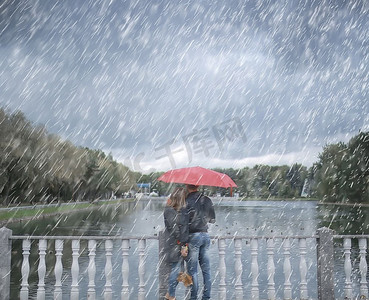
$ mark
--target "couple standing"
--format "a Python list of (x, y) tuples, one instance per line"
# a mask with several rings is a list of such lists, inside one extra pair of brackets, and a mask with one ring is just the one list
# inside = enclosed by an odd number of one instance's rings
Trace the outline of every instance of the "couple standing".
[(215, 213), (212, 200), (198, 191), (198, 186), (192, 185), (186, 185), (186, 188), (176, 188), (170, 196), (164, 211), (165, 235), (166, 240), (165, 247), (166, 254), (171, 266), (171, 270), (168, 281), (168, 292), (164, 298), (171, 300), (175, 300), (175, 291), (178, 283), (177, 279), (182, 267), (184, 258), (187, 263), (187, 270), (192, 279), (193, 283), (191, 286), (191, 300), (196, 300), (198, 295), (198, 264), (200, 264), (204, 282), (204, 287), (202, 299), (210, 299), (211, 287), (209, 250), (210, 246), (210, 238), (208, 234), (208, 223), (215, 223)]

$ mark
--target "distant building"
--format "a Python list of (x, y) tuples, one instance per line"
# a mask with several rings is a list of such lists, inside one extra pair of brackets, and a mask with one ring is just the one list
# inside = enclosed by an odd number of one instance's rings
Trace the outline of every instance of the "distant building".
[(151, 190), (150, 192), (151, 187), (151, 183), (137, 183), (138, 192), (141, 193), (145, 194), (146, 195), (150, 194)]
[(301, 197), (308, 197), (310, 194), (310, 183), (308, 179), (305, 179), (303, 187), (301, 193)]

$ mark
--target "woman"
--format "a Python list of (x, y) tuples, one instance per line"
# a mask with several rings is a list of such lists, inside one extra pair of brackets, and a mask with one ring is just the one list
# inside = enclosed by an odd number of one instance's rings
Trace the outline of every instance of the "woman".
[(188, 253), (188, 249), (187, 244), (189, 235), (188, 216), (185, 199), (186, 197), (186, 190), (183, 188), (176, 188), (170, 196), (164, 211), (165, 235), (166, 238), (165, 251), (168, 261), (171, 265), (171, 272), (168, 279), (168, 291), (165, 298), (171, 300), (175, 300), (175, 291), (178, 283), (177, 279), (178, 275), (181, 270), (181, 265), (184, 257), (186, 257)]

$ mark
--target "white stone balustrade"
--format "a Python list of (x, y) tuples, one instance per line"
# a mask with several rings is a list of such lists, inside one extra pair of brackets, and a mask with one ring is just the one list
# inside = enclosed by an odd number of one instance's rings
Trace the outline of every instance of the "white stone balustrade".
[(242, 265), (242, 257), (241, 259), (242, 253), (242, 239), (238, 238), (234, 238), (235, 260), (235, 292), (236, 300), (240, 299), (242, 300), (243, 298), (243, 293), (242, 274), (243, 270)]
[(71, 273), (72, 277), (71, 292), (71, 300), (78, 300), (79, 298), (79, 284), (78, 280), (79, 272), (79, 264), (78, 262), (80, 246), (80, 241), (78, 240), (72, 240), (72, 255), (73, 261), (72, 259)]
[(307, 247), (306, 240), (305, 238), (301, 238), (300, 240), (299, 238), (300, 258), (300, 266), (299, 264), (300, 272), (300, 299), (302, 300), (306, 300), (308, 299), (307, 278), (307, 265), (306, 261)]
[(56, 260), (54, 272), (55, 274), (55, 278), (54, 299), (56, 300), (62, 300), (62, 274), (63, 270), (62, 259), (62, 254), (64, 241), (62, 240), (55, 240), (55, 252)]
[(113, 242), (110, 240), (106, 240), (105, 243), (106, 258), (105, 273), (106, 282), (104, 292), (104, 299), (107, 300), (112, 300), (112, 258)]
[(87, 298), (91, 300), (95, 300), (96, 296), (95, 289), (95, 283), (96, 267), (95, 263), (96, 249), (96, 240), (89, 240), (88, 243), (88, 249), (89, 253), (88, 254), (89, 258), (88, 273), (89, 280), (88, 285)]
[(39, 240), (39, 256), (38, 275), (39, 279), (37, 293), (37, 300), (44, 300), (45, 298), (45, 284), (46, 264), (45, 260), (47, 245), (47, 241), (45, 240)]
[(129, 276), (129, 263), (128, 259), (129, 255), (130, 241), (129, 239), (123, 239), (122, 242), (122, 254), (123, 258), (122, 263), (122, 274), (123, 278), (122, 287), (121, 299), (124, 300), (124, 299), (128, 299), (129, 295), (129, 284), (128, 280)]
[(225, 254), (225, 250), (226, 246), (225, 241), (224, 239), (220, 239), (218, 240), (219, 260), (219, 278), (220, 276), (219, 285), (219, 300), (225, 300), (226, 298), (226, 271)]
[[(129, 238), (115, 237), (23, 237), (12, 236), (11, 239), (21, 239), (23, 259), (21, 269), (20, 299), (29, 299), (30, 293), (30, 286), (28, 282), (30, 274), (30, 257), (31, 245), (38, 245), (38, 269), (37, 300), (42, 300), (51, 296), (45, 295), (45, 278), (48, 268), (54, 267), (55, 281), (54, 292), (54, 299), (62, 299), (63, 293), (70, 294), (70, 300), (78, 299), (80, 295), (79, 284), (81, 278), (79, 260), (80, 256), (81, 242), (85, 243), (82, 249), (86, 248), (88, 261), (87, 272), (88, 279), (87, 294), (88, 299), (98, 299), (102, 297), (106, 300), (113, 300), (113, 268), (112, 259), (117, 251), (121, 251), (121, 299), (128, 299), (134, 289), (139, 300), (147, 298), (147, 294), (154, 286), (147, 286), (146, 262), (147, 252), (147, 239), (157, 240), (157, 237), (135, 237)], [(307, 263), (307, 256), (311, 250), (315, 248), (316, 236), (307, 237), (295, 236), (254, 237), (250, 236), (226, 237), (211, 237), (217, 240), (218, 260), (214, 262), (217, 266), (218, 285), (217, 289), (218, 299), (225, 299), (234, 293), (235, 299), (243, 299), (249, 295), (251, 299), (277, 299), (281, 296), (285, 299), (297, 298), (302, 299), (311, 299), (308, 280), (311, 280)], [(333, 236), (343, 240), (344, 262), (343, 260), (345, 281), (343, 298), (355, 299), (361, 296), (364, 300), (368, 297), (367, 266), (367, 236)], [(64, 243), (66, 239), (71, 241), (72, 264), (70, 269), (71, 283), (69, 291), (65, 290), (69, 286), (63, 285), (63, 269), (62, 260)], [(357, 286), (360, 290), (360, 295), (354, 296), (352, 277), (352, 259), (357, 259), (359, 271), (360, 281)], [(137, 262), (138, 286), (131, 288), (129, 257), (136, 255)], [(46, 266), (47, 244), (50, 239), (55, 240), (55, 266)], [(101, 276), (97, 276), (95, 257), (99, 248), (103, 252), (105, 259), (104, 269), (100, 271)], [(234, 274), (227, 275), (226, 261), (228, 256), (233, 256), (234, 262)], [(351, 242), (352, 238), (357, 238), (359, 243), (359, 257), (351, 257), (353, 252)], [(284, 272), (278, 278), (284, 278), (283, 285), (276, 286), (275, 279), (277, 267)], [(291, 281), (292, 274), (299, 278), (298, 285), (293, 287)], [(259, 280), (261, 273), (267, 282), (261, 290)], [(130, 249), (132, 240), (137, 240), (137, 248), (131, 253)], [(97, 285), (102, 286), (102, 295), (96, 295)], [(121, 244), (114, 252), (114, 243), (117, 239)], [(291, 262), (293, 258), (299, 263), (292, 268)], [(229, 252), (230, 246), (233, 241), (235, 251)], [(104, 279), (102, 283), (95, 282), (96, 278)], [(260, 260), (267, 261), (261, 269)], [(297, 295), (292, 295), (292, 290), (296, 290)], [(308, 246), (308, 238), (313, 243)], [(282, 259), (275, 260), (278, 254)], [(278, 297), (276, 291), (281, 292)], [(250, 256), (250, 261), (245, 259)], [(248, 285), (244, 280), (249, 280)], [(37, 242), (31, 243), (32, 239)], [(99, 240), (105, 243), (96, 242)], [(293, 254), (290, 249), (294, 249)]]
[(30, 270), (29, 259), (31, 245), (31, 241), (29, 239), (25, 239), (22, 244), (23, 252), (23, 259), (21, 271), (22, 275), (21, 289), (20, 294), (20, 299), (23, 300), (28, 300), (29, 292), (29, 288), (28, 279)]
[(267, 257), (268, 261), (267, 264), (268, 284), (268, 289), (267, 287), (268, 293), (268, 299), (271, 300), (275, 300), (275, 283), (274, 279), (275, 273), (274, 252), (274, 239), (272, 238), (268, 238), (267, 241)]
[(138, 243), (139, 260), (138, 267), (139, 278), (138, 295), (138, 299), (141, 300), (145, 300), (145, 285), (146, 287), (145, 280), (145, 274), (146, 248), (146, 240), (144, 239), (140, 239)]
[(251, 299), (254, 300), (258, 300), (259, 298), (259, 286), (258, 282), (259, 270), (258, 259), (257, 261), (258, 255), (258, 241), (256, 238), (252, 238), (254, 239), (251, 239), (251, 272), (252, 276), (251, 291)]
[(290, 260), (291, 255), (290, 254), (290, 248), (291, 248), (290, 244), (290, 240), (291, 239), (287, 238), (283, 241), (283, 245), (284, 253), (283, 251), (284, 257), (284, 261), (283, 268), (285, 280), (284, 285), (284, 299), (292, 299), (292, 294), (291, 283), (290, 279), (292, 270)]
[(352, 286), (351, 275), (352, 271), (351, 256), (351, 238), (345, 238), (344, 241), (344, 265), (345, 277), (346, 277), (345, 281), (345, 285), (344, 289), (345, 293), (345, 299), (352, 299)]
[(360, 259), (359, 268), (361, 277), (360, 282), (360, 297), (366, 299), (368, 298), (368, 293), (367, 272), (368, 270), (366, 257), (367, 251), (367, 239), (365, 238), (361, 238), (359, 239)]

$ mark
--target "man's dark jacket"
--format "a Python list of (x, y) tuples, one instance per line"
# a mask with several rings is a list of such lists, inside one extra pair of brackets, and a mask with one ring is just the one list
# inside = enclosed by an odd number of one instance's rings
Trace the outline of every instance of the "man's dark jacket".
[(213, 204), (210, 198), (197, 191), (189, 193), (186, 199), (188, 213), (189, 215), (189, 233), (202, 232), (207, 232), (208, 228), (208, 223), (215, 223), (215, 213)]

